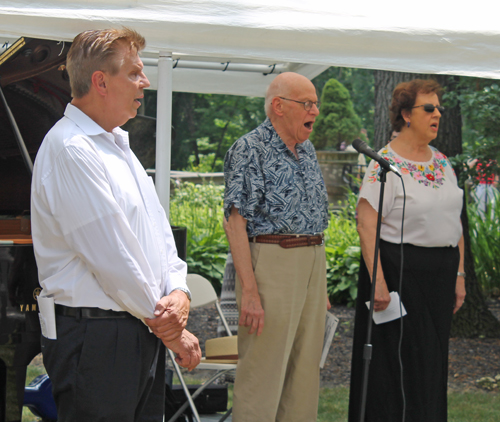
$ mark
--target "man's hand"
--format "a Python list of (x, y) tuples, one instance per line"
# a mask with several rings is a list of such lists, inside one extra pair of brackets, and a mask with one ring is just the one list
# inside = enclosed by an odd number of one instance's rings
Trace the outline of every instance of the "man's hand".
[(249, 334), (256, 332), (257, 336), (261, 334), (264, 326), (264, 311), (261, 304), (261, 300), (257, 290), (253, 291), (247, 292), (242, 292), (241, 305), (241, 312), (239, 321), (239, 325), (242, 326), (250, 327)]
[(146, 324), (150, 327), (154, 334), (161, 339), (164, 343), (173, 341), (179, 337), (183, 331), (187, 323), (189, 313), (190, 303), (186, 294), (179, 290), (173, 290), (168, 296), (164, 296), (156, 305), (154, 313), (157, 318), (151, 319), (145, 319)]
[(201, 351), (198, 339), (193, 334), (186, 330), (183, 330), (180, 336), (176, 340), (169, 342), (163, 341), (166, 347), (173, 351), (176, 355), (175, 361), (181, 366), (191, 371), (200, 363), (201, 357)]

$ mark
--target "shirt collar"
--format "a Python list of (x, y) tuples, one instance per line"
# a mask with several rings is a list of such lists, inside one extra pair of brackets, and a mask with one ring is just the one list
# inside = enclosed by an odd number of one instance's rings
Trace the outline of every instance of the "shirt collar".
[(119, 127), (114, 128), (111, 134), (105, 130), (81, 110), (70, 103), (66, 107), (64, 115), (71, 120), (88, 136), (95, 136), (103, 134), (108, 136), (112, 135), (117, 144), (123, 149), (124, 147), (129, 148), (129, 144), (128, 133)]
[(270, 140), (271, 145), (278, 151), (281, 152), (286, 152), (288, 149), (286, 145), (281, 138), (275, 129), (271, 122), (269, 118), (267, 117), (265, 121), (264, 121), (262, 125), (268, 130), (269, 130), (271, 135)]
[(77, 107), (69, 103), (66, 108), (64, 115), (75, 123), (87, 135), (91, 136), (95, 136), (107, 132), (87, 115)]
[[(293, 154), (279, 135), (272, 124), (269, 118), (265, 118), (267, 119), (263, 123), (264, 127), (271, 131), (272, 136), (271, 137), (271, 145), (278, 151), (286, 153)], [(296, 148), (297, 152), (300, 156), (300, 152), (303, 151), (304, 146), (303, 143), (296, 143)]]

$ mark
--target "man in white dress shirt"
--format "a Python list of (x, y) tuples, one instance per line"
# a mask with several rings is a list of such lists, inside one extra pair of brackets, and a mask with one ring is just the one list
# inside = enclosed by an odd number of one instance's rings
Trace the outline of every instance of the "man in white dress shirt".
[(64, 117), (46, 135), (35, 161), (32, 186), (32, 213), (33, 239), (43, 297), (52, 297), (55, 303), (57, 339), (42, 338), (42, 349), (45, 367), (52, 382), (59, 422), (111, 422), (163, 421), (165, 348), (162, 343), (176, 353), (179, 365), (192, 369), (198, 364), (201, 356), (198, 340), (185, 329), (189, 311), (190, 293), (186, 284), (186, 263), (179, 259), (170, 227), (151, 180), (129, 147), (128, 134), (118, 127), (136, 115), (144, 89), (150, 85), (138, 54), (145, 46), (145, 39), (135, 31), (125, 28), (118, 30), (86, 31), (76, 37), (68, 54), (67, 63), (73, 99), (66, 109)]

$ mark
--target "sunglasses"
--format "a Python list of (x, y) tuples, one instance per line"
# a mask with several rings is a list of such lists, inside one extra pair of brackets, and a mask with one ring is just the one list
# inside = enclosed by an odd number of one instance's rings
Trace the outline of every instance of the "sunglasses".
[(433, 113), (436, 108), (442, 114), (444, 113), (445, 109), (443, 106), (434, 106), (433, 104), (427, 103), (429, 104), (425, 104), (417, 106), (412, 107), (412, 109), (414, 108), (423, 107), (425, 111), (429, 113)]

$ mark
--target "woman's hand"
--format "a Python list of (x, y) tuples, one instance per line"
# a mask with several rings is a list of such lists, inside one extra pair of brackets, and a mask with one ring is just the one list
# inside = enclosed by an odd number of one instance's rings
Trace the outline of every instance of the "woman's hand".
[(374, 312), (377, 312), (385, 310), (388, 307), (391, 300), (387, 285), (384, 279), (377, 279), (375, 289), (374, 308)]
[(465, 285), (465, 278), (462, 276), (458, 276), (457, 279), (455, 293), (455, 304), (453, 312), (454, 314), (460, 309), (464, 302), (466, 294)]

